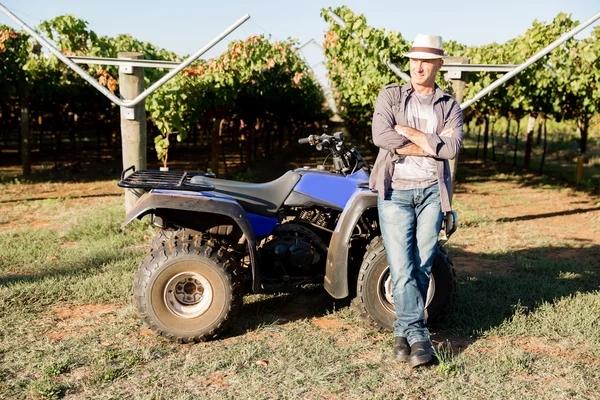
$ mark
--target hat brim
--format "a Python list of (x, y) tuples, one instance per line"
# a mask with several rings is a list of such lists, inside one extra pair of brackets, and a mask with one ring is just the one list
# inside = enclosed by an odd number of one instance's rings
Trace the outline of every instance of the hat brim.
[(443, 55), (439, 55), (425, 52), (410, 52), (404, 54), (405, 57), (419, 59), (441, 59), (447, 56)]

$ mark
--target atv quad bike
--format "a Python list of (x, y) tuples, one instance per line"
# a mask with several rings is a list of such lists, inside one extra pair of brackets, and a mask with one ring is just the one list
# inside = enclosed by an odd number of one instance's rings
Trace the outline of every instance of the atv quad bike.
[[(317, 150), (327, 152), (333, 163), (332, 171), (321, 164), (316, 168), (306, 167), (287, 172), (276, 180), (259, 184), (217, 179), (212, 173), (141, 170), (128, 174), (133, 168), (123, 171), (119, 186), (145, 192), (127, 216), (124, 226), (147, 215), (159, 230), (147, 255), (136, 270), (133, 286), (134, 305), (141, 319), (157, 333), (180, 342), (192, 342), (214, 338), (234, 319), (241, 306), (243, 294), (322, 281), (327, 291), (335, 300), (355, 296), (354, 302), (362, 316), (382, 328), (391, 328), (395, 317), (389, 269), (378, 223), (377, 195), (368, 188), (370, 167), (357, 150), (346, 146), (341, 132), (331, 135), (312, 135), (298, 142), (315, 146)], [(434, 262), (426, 304), (427, 321), (437, 318), (450, 303), (455, 291), (455, 277), (452, 262), (442, 249)], [(455, 231), (457, 218), (452, 211), (444, 217), (444, 241)]]

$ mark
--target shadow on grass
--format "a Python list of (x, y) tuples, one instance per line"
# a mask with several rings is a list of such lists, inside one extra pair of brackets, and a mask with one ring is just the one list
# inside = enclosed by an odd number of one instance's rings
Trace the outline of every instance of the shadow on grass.
[(350, 299), (336, 300), (329, 295), (321, 284), (312, 284), (301, 287), (290, 288), (288, 292), (256, 295), (260, 297), (249, 303), (244, 304), (238, 317), (240, 321), (234, 324), (232, 328), (228, 330), (227, 336), (236, 336), (241, 335), (249, 331), (253, 331), (269, 325), (280, 324), (323, 316), (332, 312), (350, 305)]
[(458, 282), (456, 295), (453, 303), (448, 312), (435, 327), (441, 332), (463, 336), (476, 336), (492, 328), (496, 327), (516, 313), (527, 314), (546, 302), (551, 303), (564, 297), (580, 292), (590, 292), (600, 289), (600, 266), (597, 261), (600, 256), (600, 245), (584, 248), (560, 247), (547, 247), (523, 250), (504, 254), (495, 258), (492, 266), (485, 270), (474, 272), (461, 270), (460, 260), (476, 259), (478, 255), (452, 248), (450, 253), (455, 261)]
[(545, 218), (549, 218), (559, 216), (563, 216), (584, 213), (598, 211), (600, 210), (600, 207), (593, 207), (591, 208), (581, 208), (570, 210), (559, 211), (550, 213), (535, 214), (523, 216), (507, 218), (500, 218), (495, 221), (497, 222), (509, 222), (524, 221)]
[[(38, 197), (36, 198), (10, 199), (11, 200), (0, 200), (0, 204), (18, 203), (22, 202), (37, 201), (61, 200), (67, 197)], [(105, 193), (107, 194), (98, 194), (75, 196), (68, 196), (69, 199), (98, 198), (105, 197), (119, 197), (123, 195), (121, 193), (117, 194)]]
[(69, 278), (81, 276), (88, 276), (91, 274), (95, 274), (107, 265), (123, 260), (124, 256), (122, 253), (111, 253), (99, 252), (76, 258), (76, 260), (70, 260), (58, 267), (47, 267), (38, 273), (32, 274), (20, 274), (0, 275), (0, 287), (22, 284), (37, 283), (50, 278)]
[[(449, 251), (455, 262), (457, 277), (457, 290), (453, 303), (442, 317), (430, 326), (433, 342), (438, 343), (450, 340), (455, 351), (462, 351), (475, 341), (476, 337), (490, 329), (499, 326), (516, 313), (527, 314), (546, 302), (550, 303), (578, 292), (591, 292), (600, 288), (600, 266), (597, 261), (600, 256), (600, 245), (587, 248), (549, 247), (530, 249), (504, 254), (493, 259), (493, 266), (474, 272), (461, 269), (460, 260), (475, 259), (480, 256), (454, 248)], [(311, 285), (308, 289), (297, 288), (288, 293), (265, 297), (243, 306), (239, 322), (228, 332), (228, 336), (238, 336), (265, 326), (321, 316), (350, 305), (350, 299), (334, 300), (326, 293), (321, 285)]]

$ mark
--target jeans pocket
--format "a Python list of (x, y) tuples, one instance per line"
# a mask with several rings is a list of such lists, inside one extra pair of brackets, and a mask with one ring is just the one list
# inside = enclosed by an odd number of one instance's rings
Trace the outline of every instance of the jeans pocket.
[(384, 200), (378, 197), (378, 213), (381, 224), (400, 225), (405, 224), (414, 218), (414, 209), (410, 204), (410, 191), (403, 191), (391, 190), (389, 193), (389, 199)]
[(426, 192), (428, 192), (426, 197), (430, 203), (441, 203), (441, 196), (440, 192), (439, 187), (438, 185), (434, 185), (427, 189)]
[(379, 219), (381, 224), (397, 224), (397, 208), (393, 202), (389, 199), (384, 200), (378, 197), (378, 211)]

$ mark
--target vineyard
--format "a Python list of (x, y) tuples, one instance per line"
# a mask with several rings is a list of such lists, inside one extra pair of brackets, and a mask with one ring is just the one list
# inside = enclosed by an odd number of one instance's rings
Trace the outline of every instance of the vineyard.
[[(587, 166), (585, 183), (600, 189), (600, 144), (598, 111), (600, 107), (600, 26), (596, 26), (590, 36), (580, 40), (572, 39), (466, 110), (464, 117), (468, 136), (465, 147), (476, 155), (496, 159), (498, 151), (499, 159), (527, 169), (535, 167), (541, 173), (548, 162), (549, 148), (556, 160), (555, 164), (580, 163), (576, 181), (583, 181), (583, 164)], [(378, 91), (387, 83), (402, 83), (381, 60), (387, 60), (400, 66), (406, 72), (408, 59), (402, 56), (410, 47), (410, 42), (399, 33), (369, 26), (364, 16), (354, 13), (346, 7), (322, 10), (322, 15), (330, 24), (323, 43), (331, 85), (336, 89), (338, 106), (350, 129), (358, 133), (367, 132)], [(503, 44), (494, 43), (483, 46), (466, 46), (453, 41), (444, 41), (445, 53), (450, 56), (469, 57), (472, 64), (520, 64), (577, 25), (568, 15), (561, 13), (550, 23), (535, 21), (524, 34)], [(465, 91), (465, 100), (470, 99), (502, 75), (489, 72), (470, 72)], [(344, 29), (334, 22), (327, 12), (332, 11), (346, 22)], [(453, 92), (449, 83), (440, 73), (437, 84), (445, 90)], [(577, 146), (570, 145), (576, 139)], [(575, 172), (569, 178), (576, 179)]]
[[(145, 256), (180, 253), (187, 257), (199, 242), (173, 237), (157, 244), (157, 228), (146, 218), (124, 226), (123, 189), (116, 184), (122, 170), (120, 109), (24, 33), (0, 24), (0, 399), (439, 399), (600, 399), (600, 134), (600, 26), (587, 37), (572, 39), (464, 112), (465, 134), (453, 196), (453, 208), (459, 215), (460, 227), (444, 247), (454, 263), (456, 286), (452, 302), (437, 322), (428, 321), (435, 356), (430, 366), (414, 369), (393, 359), (394, 337), (365, 321), (353, 303), (356, 293), (340, 300), (330, 297), (320, 279), (239, 295), (239, 311), (227, 329), (207, 342), (186, 344), (170, 341), (143, 322), (132, 300), (132, 287), (153, 265), (135, 270)], [(305, 165), (334, 164), (333, 157), (296, 144), (299, 137), (345, 129), (347, 142), (373, 163), (370, 123), (375, 99), (384, 85), (402, 82), (385, 63), (392, 62), (406, 72), (409, 39), (396, 32), (369, 26), (365, 18), (345, 7), (322, 9), (322, 18), (329, 24), (323, 44), (329, 80), (341, 122), (330, 113), (322, 88), (293, 40), (272, 41), (260, 35), (230, 42), (227, 51), (214, 59), (198, 60), (145, 100), (149, 169), (212, 170), (222, 177), (243, 181), (269, 181)], [(140, 52), (145, 59), (179, 61), (186, 58), (127, 35), (99, 36), (83, 21), (67, 14), (42, 23), (35, 27), (65, 54), (114, 58), (121, 52)], [(535, 21), (526, 33), (501, 45), (467, 46), (450, 41), (444, 43), (448, 55), (469, 57), (472, 64), (519, 64), (578, 23), (561, 13), (550, 23)], [(293, 244), (302, 254), (324, 240), (314, 233), (305, 240), (302, 227), (317, 226), (321, 215), (332, 233), (342, 225), (325, 213), (297, 225), (274, 249)], [(119, 69), (115, 66), (83, 65), (87, 71), (111, 92), (119, 94)], [(200, 247), (213, 260), (228, 259), (224, 274), (239, 275), (232, 257), (239, 247), (212, 249), (220, 237), (211, 233), (209, 247)], [(471, 72), (466, 77), (465, 100), (500, 77), (501, 73)], [(334, 249), (349, 250), (348, 261), (370, 260), (360, 239)], [(166, 69), (144, 69), (146, 87), (167, 74)], [(278, 234), (273, 230), (256, 244), (264, 248)], [(363, 235), (370, 230), (361, 217), (354, 229)], [(450, 92), (453, 86), (441, 75), (437, 84)], [(331, 19), (331, 11), (344, 21), (345, 29)], [(226, 240), (244, 247), (244, 238)], [(316, 204), (314, 210), (329, 209), (329, 204)], [(348, 289), (358, 289), (355, 277)], [(342, 178), (317, 171), (320, 176)]]
[[(225, 53), (216, 59), (200, 60), (163, 86), (146, 101), (151, 159), (168, 166), (169, 154), (182, 150), (172, 161), (190, 151), (202, 155), (194, 166), (226, 174), (250, 165), (261, 156), (282, 148), (301, 136), (320, 131), (331, 115), (319, 84), (299, 53), (295, 41), (271, 42), (260, 35), (232, 42)], [(501, 160), (514, 166), (548, 173), (595, 188), (600, 187), (600, 155), (597, 112), (600, 107), (600, 57), (600, 27), (596, 27), (587, 38), (570, 40), (465, 111), (465, 150), (479, 157)], [(120, 150), (119, 109), (56, 58), (41, 51), (41, 47), (24, 32), (0, 25), (0, 123), (2, 151), (8, 164), (21, 158), (25, 176), (29, 173), (31, 162), (60, 164), (117, 158)], [(348, 129), (361, 141), (369, 141), (370, 121), (375, 98), (383, 85), (402, 82), (382, 61), (390, 61), (406, 71), (408, 40), (399, 33), (369, 26), (364, 16), (354, 13), (346, 7), (322, 9), (322, 16), (330, 25), (323, 42), (329, 81), (334, 91), (336, 105)], [(181, 61), (181, 56), (126, 35), (110, 37), (96, 35), (83, 20), (67, 15), (42, 22), (37, 29), (56, 43), (64, 54), (115, 58), (119, 52), (141, 52), (144, 59)], [(578, 24), (562, 12), (549, 23), (535, 21), (524, 34), (505, 43), (480, 46), (466, 46), (450, 40), (444, 43), (447, 55), (469, 57), (471, 64), (519, 64)], [(112, 92), (118, 93), (118, 68), (114, 66), (86, 65), (87, 71)], [(498, 73), (470, 72), (466, 80), (465, 99), (469, 99), (502, 75)], [(165, 75), (166, 70), (146, 68), (145, 73), (146, 86)], [(327, 12), (334, 12), (346, 22), (344, 28), (333, 22)], [(440, 73), (438, 85), (452, 92), (450, 83)]]
[[(261, 154), (267, 154), (302, 135), (315, 132), (329, 115), (321, 89), (296, 50), (294, 41), (272, 42), (260, 36), (252, 36), (245, 40), (231, 42), (226, 52), (216, 59), (200, 60), (163, 86), (145, 102), (149, 125), (148, 142), (153, 143), (156, 156), (167, 165), (169, 150), (181, 143), (196, 147), (195, 152), (204, 155), (196, 167), (218, 169), (227, 152), (219, 147), (222, 142), (228, 145), (227, 153), (236, 155), (237, 164), (249, 164)], [(100, 160), (106, 155), (118, 155), (120, 144), (119, 109), (54, 56), (48, 56), (25, 32), (16, 32), (8, 26), (0, 26), (0, 65), (1, 141), (5, 152), (22, 152), (23, 137), (29, 138), (28, 145), (37, 156), (51, 155), (55, 164), (73, 160), (72, 155), (84, 154), (83, 159), (95, 156)], [(96, 35), (85, 22), (68, 15), (40, 23), (38, 30), (55, 41), (64, 54), (103, 57), (116, 57), (118, 52), (141, 52), (145, 59), (181, 61), (179, 56), (125, 34), (112, 38)], [(112, 66), (87, 65), (87, 71), (113, 93), (118, 92), (118, 67)], [(164, 69), (147, 69), (145, 75), (147, 85), (165, 75)], [(68, 151), (69, 159), (63, 158)]]

